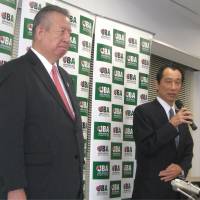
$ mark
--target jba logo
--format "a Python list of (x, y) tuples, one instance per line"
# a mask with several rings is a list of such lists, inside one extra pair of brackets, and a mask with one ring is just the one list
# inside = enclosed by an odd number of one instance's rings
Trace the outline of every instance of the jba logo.
[(116, 115), (122, 115), (122, 109), (120, 108), (113, 108), (113, 114)]
[(114, 70), (114, 77), (117, 78), (123, 79), (124, 73), (123, 75), (123, 71), (119, 70)]
[(109, 113), (110, 111), (109, 107), (105, 106), (99, 106), (98, 109), (99, 112), (102, 113)]
[(125, 134), (128, 135), (133, 135), (133, 129), (131, 128), (125, 128)]
[(123, 189), (125, 193), (130, 193), (131, 191), (131, 184), (129, 183), (124, 183), (123, 185)]
[(107, 56), (111, 56), (111, 52), (109, 48), (100, 48), (100, 50), (101, 54)]
[(122, 197), (121, 196), (121, 181), (111, 181), (110, 184), (110, 198)]
[(101, 145), (97, 147), (98, 154), (99, 153), (108, 153), (109, 149), (108, 150), (108, 146), (104, 145)]
[(115, 89), (113, 93), (115, 98), (120, 99), (122, 99), (122, 90), (118, 89)]
[(113, 133), (116, 134), (121, 134), (121, 128), (119, 127), (113, 127)]
[(33, 25), (34, 24), (31, 23), (27, 24), (27, 30), (30, 32), (32, 32), (33, 26)]
[(80, 85), (83, 89), (88, 89), (89, 87), (89, 83), (86, 81), (82, 81), (81, 80)]
[(129, 37), (131, 38), (128, 38), (128, 46), (133, 47), (137, 47), (137, 42), (138, 44), (137, 39), (133, 38)]
[(146, 54), (146, 55), (150, 55), (150, 41), (146, 39), (142, 38), (140, 38), (140, 52)]
[(72, 68), (75, 69), (75, 58), (70, 57), (68, 56), (64, 56), (63, 59), (63, 66), (66, 67)]
[(90, 52), (91, 50), (91, 43), (88, 41), (84, 40), (83, 42), (82, 40), (82, 44), (83, 50), (85, 50)]
[(6, 12), (2, 12), (1, 15), (1, 16), (3, 20), (8, 22), (9, 23), (13, 23), (14, 21), (14, 15), (10, 15), (12, 14)]
[(133, 117), (134, 111), (132, 110), (126, 110), (125, 113), (126, 117)]
[(120, 52), (116, 52), (114, 53), (115, 57), (115, 61), (118, 62), (124, 62), (124, 57), (123, 53)]
[(30, 1), (29, 3), (30, 9), (37, 11), (41, 10), (42, 6), (42, 5), (34, 1)]
[(120, 171), (120, 165), (113, 165), (112, 167), (112, 171), (114, 174), (118, 174)]
[(88, 102), (83, 100), (84, 101), (79, 101), (79, 105), (81, 109), (87, 109), (88, 107)]
[(81, 60), (80, 65), (81, 63), (82, 68), (83, 68), (88, 71), (90, 68), (90, 62), (89, 62), (86, 60)]
[(101, 29), (100, 31), (101, 33), (101, 37), (105, 39), (110, 39), (111, 37), (111, 35), (110, 30), (105, 29)]
[(121, 151), (121, 150), (120, 146), (114, 145), (113, 144), (112, 151), (114, 153), (120, 153)]
[(104, 125), (100, 126), (97, 127), (98, 131), (98, 132), (103, 133), (109, 133), (110, 131), (110, 127), (108, 126), (102, 126)]
[(135, 99), (136, 98), (136, 94), (133, 92), (126, 91), (125, 96), (127, 97), (125, 98), (131, 99)]
[(98, 70), (100, 71), (100, 75), (101, 77), (110, 78), (110, 72), (111, 74), (110, 69), (109, 67), (102, 67)]
[(127, 55), (127, 62), (130, 63), (137, 63), (137, 57), (129, 55), (128, 57)]
[(77, 20), (75, 16), (70, 15), (70, 17), (69, 17), (71, 25), (75, 27), (77, 24)]
[(126, 77), (127, 78), (127, 82), (136, 84), (136, 74), (127, 74)]
[(125, 48), (125, 39), (126, 35), (125, 32), (120, 31), (115, 29), (113, 29), (113, 44), (116, 46), (120, 47)]
[(106, 165), (98, 165), (96, 168), (97, 172), (108, 172), (109, 170), (108, 166)]
[(98, 193), (101, 192), (102, 192), (105, 193), (103, 192), (107, 193), (108, 191), (108, 185), (97, 185), (96, 190)]
[(132, 80), (136, 81), (136, 75), (134, 74), (127, 74), (127, 79), (131, 81), (134, 81)]
[(111, 92), (109, 87), (104, 86), (100, 86), (98, 89), (100, 94), (110, 94)]
[(130, 146), (125, 146), (124, 148), (124, 152), (127, 153), (132, 153), (132, 147)]
[(143, 103), (144, 103), (148, 101), (148, 95), (146, 94), (141, 94), (140, 97), (140, 102)]
[(122, 177), (125, 178), (129, 178), (133, 177), (133, 162), (123, 162), (122, 166), (123, 164), (123, 172)]
[(11, 38), (4, 36), (0, 36), (0, 44), (8, 46), (10, 46), (11, 48), (12, 44), (12, 40), (13, 42), (12, 38)]
[(142, 64), (142, 65), (149, 66), (150, 64), (149, 60), (145, 59), (143, 59), (141, 60)]
[(82, 23), (83, 28), (88, 29), (92, 30), (90, 29), (92, 29), (92, 25), (89, 21), (85, 20), (83, 20)]

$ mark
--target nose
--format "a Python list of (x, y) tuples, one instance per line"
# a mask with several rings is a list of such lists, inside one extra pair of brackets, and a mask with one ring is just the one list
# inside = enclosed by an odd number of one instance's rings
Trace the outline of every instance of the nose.
[(70, 32), (66, 31), (63, 35), (63, 39), (65, 42), (69, 42), (70, 40)]

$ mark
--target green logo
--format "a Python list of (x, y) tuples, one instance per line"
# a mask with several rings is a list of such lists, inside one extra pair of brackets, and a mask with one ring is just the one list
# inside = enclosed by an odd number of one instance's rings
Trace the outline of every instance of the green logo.
[(110, 198), (114, 198), (121, 197), (121, 181), (110, 181)]
[(134, 69), (138, 69), (138, 54), (133, 53), (129, 52), (126, 52), (126, 61), (125, 66), (128, 68)]
[(110, 140), (111, 130), (111, 123), (107, 122), (94, 122), (94, 139), (106, 140)]
[(1, 0), (0, 3), (8, 6), (12, 8), (16, 9), (16, 4), (17, 4), (16, 0)]
[(0, 53), (4, 53), (10, 55), (12, 54), (13, 40), (13, 35), (10, 34), (6, 32), (0, 31)]
[(123, 106), (114, 104), (112, 104), (112, 121), (122, 122), (123, 120)]
[(144, 39), (145, 38), (140, 38), (140, 53), (147, 54), (145, 55), (150, 55), (150, 48), (151, 44), (150, 46), (150, 40)]
[(84, 34), (88, 36), (92, 37), (93, 24), (93, 20), (83, 16), (80, 16), (80, 33)]
[(148, 74), (140, 73), (139, 74), (139, 88), (148, 90)]
[(87, 98), (79, 97), (78, 98), (79, 102), (80, 112), (81, 116), (87, 116), (88, 114), (88, 99)]
[(113, 67), (113, 71), (112, 82), (118, 84), (124, 85), (124, 69), (116, 67)]
[(122, 178), (133, 178), (133, 165), (134, 167), (133, 163), (134, 162), (122, 162)]
[(111, 159), (114, 160), (118, 160), (122, 159), (122, 143), (111, 143)]
[(124, 103), (130, 105), (137, 105), (137, 90), (133, 89), (125, 88), (124, 95)]
[(112, 63), (112, 47), (107, 45), (101, 44), (97, 44), (97, 61), (101, 61), (105, 62)]
[(79, 56), (79, 74), (83, 74), (84, 75), (89, 76), (90, 68), (90, 59), (82, 56)]
[(126, 123), (123, 127), (123, 141), (134, 141), (134, 139), (133, 126), (131, 125), (126, 125)]
[(95, 99), (96, 100), (112, 101), (111, 100), (111, 86), (110, 84), (100, 83), (97, 82), (96, 84)]
[(110, 165), (110, 163), (108, 162), (93, 162), (93, 179), (109, 179)]
[(78, 52), (78, 34), (72, 33), (71, 32), (70, 39), (70, 46), (69, 51), (76, 52)]
[(33, 21), (32, 19), (25, 18), (24, 21), (24, 29), (23, 38), (32, 40), (32, 35)]
[(113, 45), (120, 47), (125, 48), (126, 34), (127, 33), (114, 29), (113, 30)]

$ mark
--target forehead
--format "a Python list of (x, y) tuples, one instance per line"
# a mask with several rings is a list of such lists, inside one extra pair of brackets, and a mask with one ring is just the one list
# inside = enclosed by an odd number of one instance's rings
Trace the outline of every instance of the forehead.
[(178, 79), (182, 79), (182, 75), (180, 71), (178, 69), (174, 69), (176, 70), (170, 68), (166, 68), (163, 72), (162, 78), (169, 78)]

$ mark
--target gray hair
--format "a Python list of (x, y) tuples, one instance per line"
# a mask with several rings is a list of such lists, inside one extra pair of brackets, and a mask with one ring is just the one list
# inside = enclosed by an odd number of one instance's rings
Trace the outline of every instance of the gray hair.
[(64, 15), (65, 16), (69, 18), (69, 14), (68, 10), (62, 8), (55, 5), (47, 5), (47, 6), (42, 8), (36, 15), (33, 22), (32, 34), (32, 38), (34, 39), (36, 31), (37, 26), (43, 23), (44, 23), (44, 24), (48, 22), (47, 19), (47, 15), (52, 12), (57, 12)]

